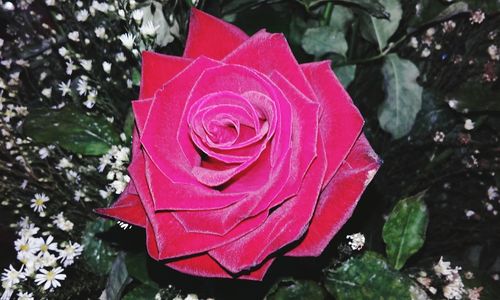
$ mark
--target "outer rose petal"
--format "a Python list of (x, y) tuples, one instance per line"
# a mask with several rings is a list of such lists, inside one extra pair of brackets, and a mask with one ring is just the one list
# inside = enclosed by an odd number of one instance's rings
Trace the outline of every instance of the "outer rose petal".
[(144, 99), (153, 97), (155, 92), (178, 73), (190, 64), (192, 60), (185, 58), (166, 55), (148, 51), (144, 51), (142, 54), (142, 65), (140, 95), (139, 99)]
[(288, 44), (283, 34), (271, 34), (261, 30), (250, 38), (243, 44), (234, 51), (224, 58), (223, 62), (230, 64), (236, 64), (243, 65), (256, 70), (268, 76), (273, 72), (279, 72), (308, 98), (313, 98), (314, 94), (311, 87), (307, 81), (290, 49)]
[(285, 202), (275, 210), (272, 213), (267, 219), (265, 223), (253, 231), (239, 239), (233, 242), (210, 251), (209, 254), (215, 259), (225, 268), (231, 272), (236, 273), (251, 268), (260, 264), (270, 255), (285, 246), (299, 239), (307, 229), (307, 226), (313, 215), (326, 170), (326, 166), (322, 163), (325, 155), (324, 147), (320, 137), (318, 140), (318, 157), (311, 166), (308, 175), (304, 178), (302, 186), (297, 195)]
[(136, 125), (140, 135), (142, 135), (143, 130), (145, 126), (153, 100), (154, 99), (150, 98), (148, 99), (132, 101), (132, 106)]
[(144, 227), (146, 226), (146, 215), (143, 207), (137, 194), (126, 192), (132, 188), (133, 183), (129, 183), (129, 185), (126, 189), (126, 191), (122, 193), (116, 202), (114, 202), (112, 206), (108, 208), (101, 208), (94, 210), (99, 214), (118, 219), (124, 222), (132, 224), (137, 226)]
[(321, 134), (324, 139), (327, 155), (328, 164), (327, 173), (323, 188), (330, 181), (332, 177), (346, 157), (361, 131), (364, 121), (358, 110), (353, 104), (351, 99), (339, 81), (331, 70), (329, 60), (324, 62), (305, 64), (300, 66), (312, 86), (318, 101), (323, 109), (319, 124)]
[(183, 56), (189, 58), (196, 58), (203, 55), (215, 59), (221, 59), (245, 41), (249, 37), (237, 27), (203, 12), (193, 7), (191, 11), (189, 30), (185, 50)]
[[(234, 277), (225, 270), (212, 258), (207, 254), (200, 255), (191, 257), (168, 263), (166, 265), (178, 271), (197, 276), (207, 277), (230, 278)], [(238, 279), (258, 280), (257, 281), (262, 280), (268, 269), (274, 260), (275, 259), (270, 259), (262, 265), (248, 273), (244, 274), (238, 275)]]
[(363, 134), (361, 135), (354, 146), (347, 158), (326, 188), (321, 194), (320, 199), (313, 218), (305, 237), (298, 246), (287, 253), (287, 256), (319, 256), (333, 237), (350, 217), (362, 193), (377, 171), (380, 166), (380, 161)]

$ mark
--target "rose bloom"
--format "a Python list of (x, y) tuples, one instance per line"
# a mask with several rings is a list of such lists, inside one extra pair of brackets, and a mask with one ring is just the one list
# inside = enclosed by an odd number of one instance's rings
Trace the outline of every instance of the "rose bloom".
[(142, 53), (142, 78), (139, 100), (132, 102), (136, 125), (133, 138), (132, 161), (128, 170), (132, 179), (124, 192), (110, 208), (98, 209), (98, 213), (145, 228), (148, 254), (156, 260), (167, 260), (166, 265), (178, 271), (199, 276), (261, 280), (278, 254), (289, 256), (318, 256), (350, 216), (361, 194), (380, 166), (380, 162), (362, 133), (363, 119), (331, 69), (329, 61), (298, 65), (283, 34), (272, 34), (262, 30), (249, 37), (238, 28), (193, 8), (184, 56), (177, 57), (148, 52)]

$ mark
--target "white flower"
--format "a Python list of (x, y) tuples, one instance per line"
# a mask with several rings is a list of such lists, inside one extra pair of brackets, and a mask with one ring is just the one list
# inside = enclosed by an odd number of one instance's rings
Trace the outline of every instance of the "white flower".
[(14, 290), (9, 287), (8, 287), (6, 283), (2, 283), (2, 287), (4, 288), (4, 291), (0, 297), (0, 300), (9, 300), (11, 297), (14, 291)]
[(120, 52), (116, 54), (115, 57), (116, 61), (119, 62), (125, 62), (127, 59), (124, 54), (123, 52)]
[(85, 77), (82, 76), (78, 81), (77, 84), (77, 90), (79, 94), (80, 95), (82, 96), (87, 94), (87, 92), (89, 89), (88, 83)]
[(73, 165), (70, 160), (69, 160), (66, 158), (62, 158), (59, 162), (57, 166), (58, 169), (65, 169), (72, 168), (73, 166)]
[(91, 109), (93, 108), (95, 104), (95, 100), (87, 99), (87, 100), (83, 102), (83, 104), (86, 108)]
[(56, 265), (57, 261), (57, 257), (54, 255), (47, 252), (40, 256), (39, 255), (38, 261), (40, 265), (40, 267), (52, 267)]
[(35, 278), (35, 284), (40, 285), (44, 284), (43, 289), (46, 290), (52, 287), (56, 288), (62, 285), (58, 282), (66, 279), (66, 275), (61, 273), (64, 271), (62, 267), (56, 267), (58, 268), (54, 268), (49, 271), (45, 269), (41, 269), (39, 274), (37, 274)]
[(58, 53), (62, 56), (65, 57), (67, 56), (69, 52), (65, 47), (62, 47), (58, 49)]
[(38, 194), (38, 192), (31, 201), (32, 204), (29, 206), (36, 212), (42, 212), (46, 208), (45, 203), (49, 201), (49, 197), (42, 193)]
[(46, 88), (41, 91), (42, 95), (48, 98), (50, 98), (52, 93), (52, 88)]
[(155, 26), (152, 21), (148, 21), (148, 22), (143, 23), (140, 29), (141, 34), (145, 36), (153, 36), (156, 34), (156, 30), (160, 27), (159, 26)]
[(63, 231), (69, 232), (70, 231), (73, 229), (74, 225), (73, 223), (65, 218), (62, 212), (55, 216), (54, 219), (53, 224), (54, 224), (60, 229)]
[(70, 86), (71, 84), (71, 79), (69, 79), (66, 84), (63, 82), (59, 83), (58, 88), (59, 92), (60, 90), (62, 94), (62, 96), (64, 96), (72, 91), (71, 90)]
[(464, 129), (469, 130), (473, 130), (474, 128), (475, 123), (470, 119), (466, 119), (464, 125)]
[(464, 285), (459, 275), (458, 278), (450, 282), (450, 283), (443, 287), (443, 294), (446, 299), (453, 299), (458, 300), (462, 299), (462, 294), (465, 292)]
[(430, 56), (431, 52), (429, 48), (424, 48), (421, 53), (421, 57), (425, 58)]
[(450, 265), (452, 264), (449, 262), (443, 261), (443, 257), (441, 257), (439, 261), (434, 267), (434, 271), (437, 275), (442, 276), (447, 276), (452, 274), (453, 273), (453, 269), (451, 269)]
[(38, 238), (37, 241), (37, 248), (40, 253), (38, 253), (43, 255), (45, 254), (49, 254), (49, 250), (52, 251), (57, 251), (57, 243), (52, 241), (54, 240), (54, 238), (52, 235), (49, 235), (45, 241), (43, 238)]
[(83, 250), (83, 246), (77, 243), (73, 243), (70, 241), (63, 249), (59, 250), (58, 249), (59, 255), (58, 259), (59, 258), (65, 267), (66, 267), (74, 263), (74, 259), (79, 256), (80, 256)]
[(438, 143), (442, 143), (443, 142), (445, 138), (445, 134), (441, 131), (436, 131), (434, 136), (433, 138), (434, 142)]
[(500, 60), (500, 55), (498, 49), (499, 48), (495, 45), (490, 45), (487, 50), (489, 55), (492, 60)]
[(32, 223), (31, 223), (25, 226), (19, 225), (22, 227), (18, 234), (21, 238), (25, 238), (26, 239), (30, 238), (39, 232), (39, 227), (37, 227)]
[(495, 186), (490, 186), (487, 191), (488, 197), (489, 200), (492, 201), (497, 199), (498, 198), (499, 198), (498, 188)]
[(17, 259), (22, 261), (23, 260), (28, 258), (35, 254), (38, 250), (38, 244), (37, 239), (30, 237), (20, 237), (22, 238), (18, 239), (14, 242), (15, 248), (18, 253), (17, 254)]
[(17, 294), (17, 300), (34, 300), (33, 294), (32, 293), (24, 292), (19, 291)]
[(107, 38), (106, 37), (106, 35), (105, 28), (101, 26), (102, 27), (99, 27), (95, 28), (94, 32), (98, 38), (103, 39)]
[(77, 31), (73, 31), (68, 34), (68, 38), (73, 41), (78, 42), (80, 41), (79, 36), (79, 32)]
[(91, 7), (94, 9), (103, 13), (107, 13), (110, 8), (110, 7), (107, 3), (103, 2), (101, 3), (97, 1), (94, 0)]
[(347, 235), (346, 238), (352, 240), (348, 243), (352, 250), (361, 250), (363, 247), (365, 243), (365, 236), (361, 233), (357, 233), (352, 235)]
[(144, 11), (140, 9), (137, 9), (132, 12), (132, 18), (138, 23), (140, 23), (144, 15)]
[(87, 71), (91, 71), (92, 67), (92, 62), (93, 61), (89, 60), (82, 59), (79, 61), (81, 66)]
[(46, 5), (49, 6), (55, 6), (55, 0), (45, 0)]
[(3, 47), (4, 43), (4, 40), (0, 38), (0, 48)]
[(88, 19), (89, 15), (88, 11), (85, 9), (77, 11), (76, 16), (77, 21), (81, 22), (85, 22)]
[(5, 2), (3, 5), (3, 9), (8, 10), (6, 11), (11, 11), (15, 9), (15, 6), (11, 3), (13, 2)]
[(22, 269), (18, 271), (14, 269), (12, 265), (10, 265), (8, 269), (4, 269), (4, 272), (2, 273), (2, 277), (1, 281), (6, 283), (8, 287), (12, 287), (18, 283), (22, 280), (25, 279), (25, 275), (23, 274)]
[(473, 24), (479, 24), (483, 22), (485, 18), (485, 14), (481, 10), (477, 10), (471, 13), (471, 17), (469, 19), (472, 25)]
[(129, 33), (124, 33), (119, 36), (120, 41), (122, 42), (123, 46), (129, 49), (132, 49), (134, 44), (134, 40), (135, 38), (133, 34)]
[(108, 62), (104, 61), (102, 64), (103, 70), (107, 73), (109, 74), (111, 70), (112, 64)]

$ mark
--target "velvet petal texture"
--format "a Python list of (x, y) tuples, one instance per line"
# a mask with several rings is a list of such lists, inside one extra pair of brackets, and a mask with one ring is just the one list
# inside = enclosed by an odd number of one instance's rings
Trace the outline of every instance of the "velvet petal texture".
[(262, 280), (272, 263), (280, 253), (289, 256), (318, 256), (351, 215), (362, 193), (380, 166), (380, 162), (362, 132), (363, 118), (331, 69), (329, 61), (298, 65), (283, 34), (272, 34), (262, 30), (250, 37), (234, 26), (193, 8), (190, 18), (189, 31), (183, 58), (144, 51), (142, 58), (142, 75), (139, 99), (132, 102), (135, 121), (132, 146), (132, 161), (128, 169), (131, 181), (112, 207), (95, 210), (100, 214), (142, 227), (146, 230), (146, 248), (151, 257), (180, 272), (197, 276)]

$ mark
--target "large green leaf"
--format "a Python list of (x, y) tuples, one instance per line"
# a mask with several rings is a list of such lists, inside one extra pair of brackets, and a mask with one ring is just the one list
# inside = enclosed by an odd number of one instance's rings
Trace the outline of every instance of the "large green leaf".
[(432, 0), (421, 0), (419, 3), (419, 8), (416, 14), (412, 17), (410, 21), (410, 25), (415, 26), (423, 25), (428, 23), (442, 21), (448, 19), (458, 14), (469, 11), (469, 7), (467, 3), (461, 1), (453, 3), (449, 3)]
[(447, 95), (448, 102), (451, 108), (463, 113), (481, 111), (493, 111), (497, 112), (500, 111), (500, 89), (495, 90), (479, 82), (473, 81), (474, 82), (469, 82), (462, 85), (452, 92)]
[(159, 285), (150, 278), (147, 267), (148, 256), (144, 253), (129, 253), (126, 258), (125, 262), (129, 273), (131, 277), (142, 282), (142, 283), (150, 286), (157, 289)]
[(121, 295), (127, 284), (131, 282), (131, 278), (129, 277), (125, 263), (125, 252), (120, 252), (120, 253), (113, 262), (109, 275), (105, 290), (106, 300), (117, 300), (121, 299)]
[(32, 111), (25, 120), (23, 128), (26, 135), (32, 138), (37, 142), (44, 143), (57, 144), (67, 150), (78, 154), (87, 155), (102, 155), (106, 153), (113, 144), (119, 143), (119, 136), (113, 128), (111, 124), (104, 118), (100, 118), (96, 116), (90, 116), (72, 107), (67, 107), (61, 110), (43, 109)]
[(326, 293), (322, 287), (316, 282), (307, 280), (283, 279), (277, 283), (271, 288), (266, 296), (265, 300), (299, 300), (303, 299), (314, 300), (321, 300), (326, 299)]
[(412, 298), (410, 293), (411, 281), (400, 273), (389, 266), (385, 260), (379, 255), (373, 252), (367, 251), (360, 257), (355, 257), (351, 258), (335, 269), (328, 270), (325, 285), (326, 289), (338, 300), (382, 299), (387, 300), (406, 300)]
[(305, 31), (302, 41), (302, 46), (305, 51), (310, 54), (317, 56), (321, 56), (327, 53), (335, 53), (344, 56), (347, 51), (348, 47), (345, 37), (344, 33), (330, 26), (324, 26), (322, 27), (310, 28)]
[[(342, 5), (348, 7), (353, 7), (358, 8), (362, 10), (366, 13), (376, 18), (385, 18), (385, 19), (389, 18), (389, 12), (387, 12), (384, 5), (380, 3), (384, 1), (372, 0), (340, 0), (338, 1), (333, 1), (335, 5)], [(332, 1), (325, 0), (297, 0), (309, 8), (316, 7), (320, 5), (325, 4)]]
[(487, 13), (491, 13), (498, 12), (500, 11), (500, 2), (496, 0), (464, 0), (464, 2), (468, 3), (471, 10), (475, 10), (480, 9)]
[(399, 58), (396, 54), (390, 54), (385, 59), (382, 71), (384, 77), (385, 93), (385, 99), (379, 109), (378, 118), (381, 127), (395, 138), (400, 138), (408, 133), (411, 129), (414, 123), (417, 114), (421, 108), (422, 96), (422, 87), (416, 82), (419, 72), (417, 68), (411, 61)]
[(100, 218), (99, 220), (88, 223), (83, 233), (82, 242), (84, 249), (83, 254), (85, 261), (91, 268), (95, 272), (99, 274), (104, 274), (108, 273), (117, 254), (115, 250), (106, 244), (103, 240), (96, 237), (96, 234), (106, 231), (113, 226), (114, 222)]
[(330, 26), (337, 30), (345, 33), (348, 29), (348, 25), (350, 24), (354, 17), (352, 12), (350, 8), (342, 6), (335, 6), (335, 7), (330, 18)]
[(402, 8), (399, 0), (381, 0), (380, 2), (383, 4), (390, 15), (390, 19), (379, 19), (372, 16), (366, 14), (361, 17), (361, 33), (363, 37), (369, 41), (374, 43), (377, 45), (380, 52), (387, 46), (388, 41), (391, 37), (396, 31), (399, 25), (400, 21), (402, 17)]
[(415, 196), (403, 199), (398, 202), (390, 214), (383, 228), (383, 239), (386, 244), (386, 250), (389, 262), (398, 270), (402, 268), (409, 257), (418, 251), (424, 243), (426, 231), (428, 223), (428, 212), (425, 204), (423, 200), (424, 193), (420, 193)]
[(159, 289), (146, 285), (140, 285), (133, 288), (124, 295), (123, 300), (150, 300), (155, 299), (156, 294), (158, 293)]

